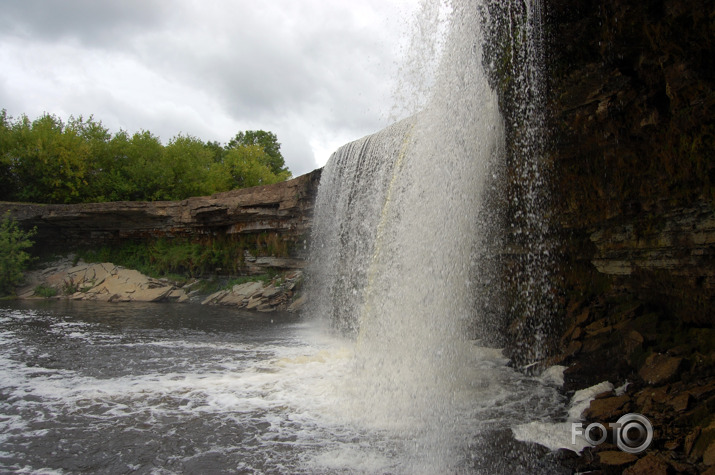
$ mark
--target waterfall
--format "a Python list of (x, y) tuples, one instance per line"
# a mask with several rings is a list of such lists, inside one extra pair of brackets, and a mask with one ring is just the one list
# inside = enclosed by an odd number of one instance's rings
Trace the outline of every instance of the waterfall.
[[(386, 334), (384, 325), (402, 325), (402, 330), (420, 322), (429, 329), (436, 325), (442, 329), (429, 334), (460, 333), (462, 320), (472, 312), (474, 250), (480, 247), (483, 224), (477, 219), (487, 178), (503, 154), (503, 126), (496, 95), (489, 85), (482, 66), (480, 11), (467, 5), (452, 6), (453, 19), (429, 102), (423, 110), (379, 132), (343, 146), (334, 153), (323, 171), (315, 211), (311, 250), (311, 312), (342, 332), (370, 342)], [(443, 314), (451, 316), (438, 319), (432, 317)]]
[(444, 468), (458, 439), (466, 437), (459, 419), (462, 405), (473, 403), (463, 397), (474, 384), (485, 384), (468, 371), (474, 367), (474, 345), (468, 341), (467, 327), (483, 316), (475, 315), (484, 262), (479, 256), (491, 235), (487, 229), (500, 224), (481, 221), (485, 195), (505, 164), (505, 128), (497, 98), (483, 66), (484, 21), (489, 9), (466, 1), (454, 1), (442, 9), (428, 8), (432, 16), (447, 14), (445, 34), (428, 51), (441, 50), (441, 62), (428, 76), (430, 97), (415, 99), (421, 110), (377, 133), (345, 145), (335, 152), (323, 171), (315, 209), (309, 273), (310, 304), (306, 313), (355, 341), (353, 386), (355, 401), (350, 411), (359, 419), (378, 427), (409, 431), (421, 458), (420, 467)]

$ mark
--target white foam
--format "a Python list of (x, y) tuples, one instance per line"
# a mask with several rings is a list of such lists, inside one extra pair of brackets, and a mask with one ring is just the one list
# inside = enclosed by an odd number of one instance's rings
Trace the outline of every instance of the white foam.
[(517, 426), (512, 429), (514, 435), (517, 440), (525, 442), (533, 442), (555, 451), (564, 448), (578, 452), (582, 451), (586, 447), (591, 445), (582, 437), (577, 437), (574, 444), (572, 444), (572, 422), (555, 423), (541, 422), (535, 421), (526, 424), (522, 424)]
[(539, 379), (545, 384), (552, 384), (561, 387), (564, 383), (564, 371), (568, 368), (565, 366), (555, 365), (548, 368), (541, 374)]
[(573, 423), (581, 421), (583, 412), (587, 409), (595, 396), (604, 392), (613, 390), (614, 387), (612, 383), (606, 381), (575, 392), (568, 407), (568, 416), (566, 422), (552, 422), (534, 421), (524, 424), (513, 426), (512, 431), (516, 439), (525, 442), (537, 443), (552, 450), (557, 450), (563, 448), (579, 452), (590, 445), (582, 435), (573, 435)]
[(326, 470), (332, 472), (340, 471), (350, 468), (351, 473), (391, 473), (395, 468), (395, 461), (386, 456), (378, 451), (367, 448), (356, 448), (345, 444), (344, 446), (319, 453), (306, 461), (306, 463), (310, 468), (323, 471)]
[(614, 390), (616, 396), (620, 396), (626, 393), (628, 387), (631, 383), (627, 381), (622, 385)]

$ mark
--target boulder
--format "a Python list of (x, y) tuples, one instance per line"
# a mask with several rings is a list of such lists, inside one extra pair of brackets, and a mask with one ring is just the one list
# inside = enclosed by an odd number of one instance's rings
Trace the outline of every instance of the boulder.
[(225, 290), (219, 290), (219, 291), (212, 293), (201, 302), (202, 305), (215, 304), (219, 303), (225, 296), (229, 294), (229, 291)]
[(585, 414), (587, 419), (602, 422), (614, 420), (622, 415), (627, 413), (629, 405), (630, 399), (629, 395), (621, 395), (621, 396), (598, 398), (591, 401), (590, 405)]
[(651, 354), (646, 360), (644, 364), (639, 370), (639, 374), (643, 380), (650, 384), (658, 385), (667, 383), (675, 379), (679, 372), (684, 359), (677, 357), (672, 357), (662, 354)]
[(166, 286), (164, 287), (157, 287), (153, 288), (139, 289), (131, 293), (127, 298), (134, 301), (153, 302), (162, 301), (175, 291), (174, 286)]
[(265, 288), (262, 293), (263, 298), (270, 298), (280, 293), (281, 291), (282, 290), (278, 287), (272, 286)]
[(252, 296), (263, 289), (263, 283), (259, 281), (249, 282), (233, 286), (232, 293), (236, 296), (242, 298), (248, 298)]
[(142, 301), (148, 302), (169, 299), (182, 302), (188, 299), (183, 290), (177, 288), (171, 283), (151, 278), (137, 271), (116, 266), (111, 263), (87, 264), (80, 261), (80, 264), (59, 266), (28, 276), (28, 280), (32, 282), (32, 287), (24, 288), (20, 294), (23, 298), (30, 298), (34, 293), (34, 288), (38, 285), (56, 288), (59, 297), (70, 292), (66, 297), (75, 300), (91, 300), (115, 302)]

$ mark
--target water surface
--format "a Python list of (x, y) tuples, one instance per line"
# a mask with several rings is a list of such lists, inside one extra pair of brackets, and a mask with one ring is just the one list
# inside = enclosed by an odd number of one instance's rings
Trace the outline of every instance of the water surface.
[(558, 410), (561, 400), (556, 390), (508, 369), (495, 351), (476, 349), (472, 373), (473, 381), (459, 386), (463, 426), (451, 432), (460, 435), (448, 466), (431, 456), (430, 440), (410, 420), (399, 426), (361, 417), (361, 376), (354, 362), (352, 342), (331, 338), (294, 315), (241, 313), (233, 310), (182, 304), (106, 304), (93, 302), (39, 301), (31, 302), (4, 302), (0, 308), (0, 472), (41, 473), (432, 473), (436, 471), (468, 473), (495, 473), (547, 463), (533, 458), (511, 438), (508, 425), (548, 417)]

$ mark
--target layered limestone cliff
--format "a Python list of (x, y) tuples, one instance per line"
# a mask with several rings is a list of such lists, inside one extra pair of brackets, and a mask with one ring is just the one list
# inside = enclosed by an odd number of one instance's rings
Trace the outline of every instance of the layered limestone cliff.
[(256, 236), (269, 234), (286, 245), (287, 253), (279, 256), (252, 254), (245, 256), (245, 271), (256, 272), (266, 268), (289, 269), (303, 267), (311, 225), (313, 203), (320, 177), (320, 169), (310, 173), (282, 183), (236, 190), (205, 197), (194, 197), (182, 201), (148, 202), (118, 202), (58, 205), (15, 203), (0, 202), (0, 214), (9, 213), (24, 228), (37, 228), (36, 242), (38, 247), (63, 251), (79, 247), (97, 247), (107, 244), (116, 244), (126, 240), (142, 240), (158, 238), (186, 237), (193, 238), (216, 236)]

